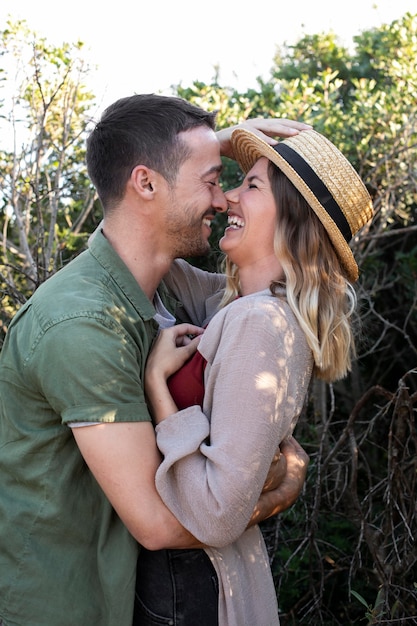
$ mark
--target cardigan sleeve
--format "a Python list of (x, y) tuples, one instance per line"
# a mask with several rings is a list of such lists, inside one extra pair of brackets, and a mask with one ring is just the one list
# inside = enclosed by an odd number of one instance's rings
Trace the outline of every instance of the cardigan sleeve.
[(176, 315), (179, 322), (189, 322), (204, 327), (217, 311), (222, 297), (225, 285), (225, 279), (224, 275), (205, 271), (193, 266), (182, 259), (177, 259), (173, 263), (169, 272), (164, 278), (163, 282), (171, 295), (181, 302), (181, 306), (176, 310)]
[(247, 303), (231, 305), (214, 317), (203, 336), (199, 349), (208, 362), (205, 374), (205, 394), (203, 410), (195, 405), (170, 416), (156, 427), (157, 443), (165, 458), (156, 473), (156, 486), (162, 498), (182, 524), (203, 543), (216, 547), (224, 546), (238, 538), (245, 529), (258, 499), (279, 442), (292, 431), (305, 399), (311, 372), (312, 360), (304, 335), (293, 318), (288, 305), (278, 304), (276, 299), (270, 297), (260, 301), (254, 298), (247, 309)]

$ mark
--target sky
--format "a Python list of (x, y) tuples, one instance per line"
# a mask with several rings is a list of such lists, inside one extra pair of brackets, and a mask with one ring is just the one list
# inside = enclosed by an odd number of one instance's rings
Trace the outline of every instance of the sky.
[(95, 0), (68, 0), (64, 3), (53, 0), (0, 0), (0, 30), (5, 27), (7, 17), (26, 20), (29, 27), (53, 45), (83, 41), (85, 45), (85, 57), (95, 69), (91, 79), (91, 88), (96, 97), (106, 106), (118, 98), (135, 93), (155, 92), (169, 94), (173, 85), (189, 86), (196, 80), (209, 84), (218, 70), (219, 84), (243, 91), (257, 86), (256, 77), (268, 78), (277, 46), (294, 43), (303, 36), (333, 31), (344, 46), (352, 46), (352, 37), (363, 31), (402, 17), (407, 12), (417, 14), (417, 0), (350, 0), (340, 3), (330, 0), (262, 0), (247, 3), (242, 0), (210, 0), (202, 6), (195, 0), (118, 0), (106, 3)]

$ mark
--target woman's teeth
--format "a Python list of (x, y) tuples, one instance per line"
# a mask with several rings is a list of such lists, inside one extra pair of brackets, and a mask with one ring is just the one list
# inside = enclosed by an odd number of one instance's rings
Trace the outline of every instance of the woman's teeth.
[(229, 216), (228, 219), (228, 225), (235, 228), (240, 228), (244, 227), (245, 223), (243, 219), (242, 219), (237, 216)]

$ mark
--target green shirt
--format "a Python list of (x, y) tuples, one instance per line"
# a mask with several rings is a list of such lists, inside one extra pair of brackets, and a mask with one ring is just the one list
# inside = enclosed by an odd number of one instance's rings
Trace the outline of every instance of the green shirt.
[(39, 287), (32, 297), (20, 310), (10, 325), (0, 357), (0, 616), (7, 626), (132, 626), (136, 564), (138, 545), (120, 520), (84, 462), (67, 423), (76, 422), (150, 421), (142, 385), (145, 361), (156, 333), (155, 310), (127, 268), (102, 234), (97, 234), (88, 249)]

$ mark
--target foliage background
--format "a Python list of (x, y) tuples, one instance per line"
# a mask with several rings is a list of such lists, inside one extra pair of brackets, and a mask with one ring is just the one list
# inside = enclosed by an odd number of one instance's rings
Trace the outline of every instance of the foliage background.
[[(351, 375), (336, 385), (312, 384), (309, 402), (295, 433), (312, 458), (303, 495), (288, 512), (263, 524), (275, 578), (283, 625), (410, 624), (417, 624), (417, 512), (416, 503), (417, 457), (416, 409), (417, 391), (417, 148), (417, 15), (407, 14), (401, 19), (356, 36), (353, 53), (340, 45), (334, 34), (306, 36), (290, 47), (277, 49), (269, 79), (243, 94), (228, 86), (195, 82), (189, 88), (178, 87), (172, 92), (209, 110), (218, 110), (218, 127), (229, 126), (249, 117), (285, 117), (307, 121), (338, 145), (363, 177), (373, 198), (376, 218), (352, 243), (362, 272), (357, 287), (360, 306), (358, 321), (359, 353)], [(38, 286), (84, 248), (89, 234), (101, 220), (101, 210), (84, 165), (85, 140), (96, 113), (95, 97), (86, 87), (89, 70), (83, 58), (83, 43), (53, 46), (30, 30), (25, 22), (9, 22), (0, 35), (0, 115), (10, 132), (0, 143), (0, 298), (0, 346), (11, 317)], [(213, 254), (206, 258), (191, 261), (213, 271), (218, 264), (217, 242), (223, 225), (221, 216), (212, 235)], [(240, 175), (234, 162), (225, 159), (224, 187), (233, 186)]]

